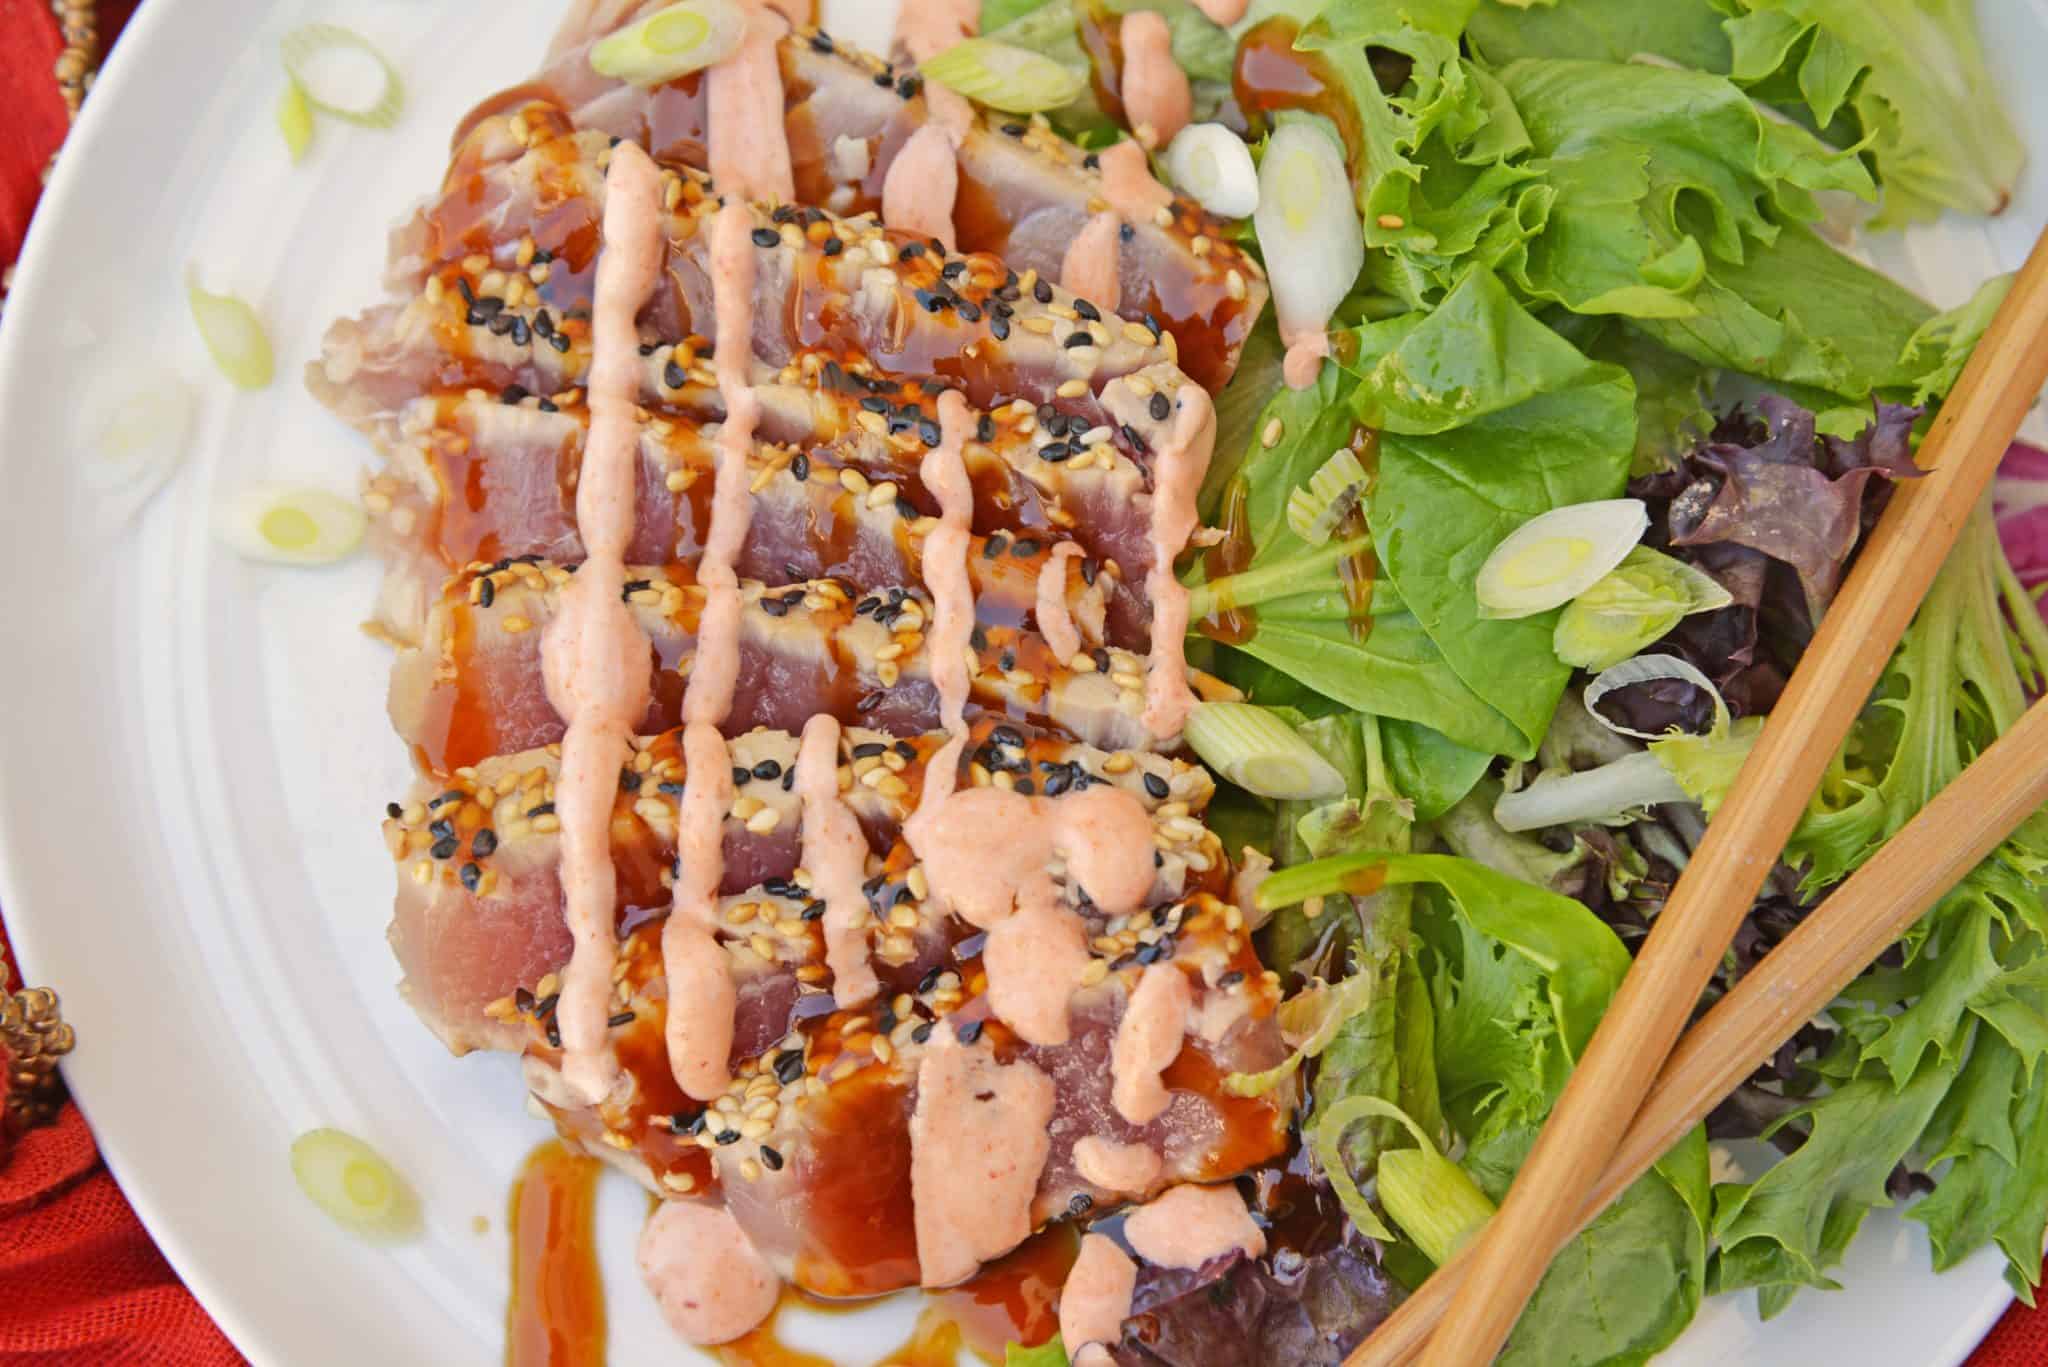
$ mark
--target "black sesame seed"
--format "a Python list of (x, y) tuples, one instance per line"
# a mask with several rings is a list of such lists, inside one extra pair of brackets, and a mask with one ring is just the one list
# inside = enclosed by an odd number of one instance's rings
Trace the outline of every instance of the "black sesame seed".
[(984, 547), (984, 555), (986, 559), (993, 560), (999, 558), (1007, 547), (1007, 539), (1000, 533), (995, 533), (988, 538)]
[(764, 781), (771, 781), (780, 777), (783, 768), (776, 760), (770, 759), (759, 762), (753, 766), (751, 772), (754, 778)]
[(1095, 345), (1094, 335), (1086, 330), (1078, 329), (1068, 334), (1062, 344), (1065, 348), (1072, 349), (1084, 346)]
[(522, 316), (514, 315), (509, 332), (510, 339), (514, 344), (522, 347), (530, 344), (532, 340), (532, 332), (529, 322)]
[(1106, 674), (1111, 671), (1111, 659), (1106, 648), (1096, 647), (1092, 653), (1092, 657), (1097, 667), (1098, 671)]
[(489, 608), (493, 605), (495, 598), (495, 590), (493, 580), (487, 576), (479, 580), (479, 605), (485, 608)]
[(928, 1041), (932, 1032), (933, 1022), (924, 1022), (913, 1029), (910, 1036), (914, 1043), (922, 1044)]
[(735, 787), (745, 786), (751, 779), (751, 772), (746, 767), (734, 766), (732, 770), (732, 782)]
[(822, 54), (831, 54), (834, 50), (833, 41), (826, 33), (820, 31), (813, 34), (810, 40), (810, 44), (813, 50)]
[(663, 384), (670, 389), (678, 389), (683, 387), (687, 381), (688, 376), (684, 368), (671, 359), (665, 364), (663, 372)]
[(570, 338), (564, 332), (556, 331), (547, 337), (548, 344), (560, 353), (565, 353), (570, 350), (571, 344)]
[(883, 753), (887, 748), (885, 744), (878, 742), (865, 742), (854, 745), (850, 753), (854, 759), (862, 759), (877, 756)]
[(554, 329), (554, 323), (551, 315), (547, 309), (543, 307), (535, 313), (532, 324), (533, 330), (538, 334), (544, 337), (552, 336)]
[(1241, 971), (1233, 970), (1222, 975), (1218, 980), (1218, 986), (1224, 988), (1232, 987), (1244, 981), (1246, 975)]
[(874, 85), (886, 89), (893, 85), (893, 78), (889, 72), (885, 71), (876, 74), (873, 78)]
[(764, 1144), (759, 1147), (760, 1160), (771, 1171), (780, 1171), (784, 1164), (783, 1156), (775, 1149), (768, 1145)]
[(751, 234), (752, 241), (757, 246), (763, 248), (772, 248), (779, 245), (780, 239), (778, 234), (774, 230), (766, 228), (755, 228)]
[(783, 1050), (776, 1054), (773, 1061), (773, 1071), (779, 1082), (785, 1085), (790, 1084), (802, 1077), (804, 1073), (804, 1054), (801, 1048)]
[(935, 965), (922, 976), (917, 985), (916, 990), (916, 995), (927, 995), (935, 989), (942, 970)]
[(453, 857), (459, 850), (459, 841), (452, 834), (438, 840), (431, 846), (430, 853), (435, 860), (446, 860)]
[(642, 775), (628, 767), (621, 769), (619, 776), (619, 786), (621, 790), (630, 793), (639, 793), (643, 780)]
[(533, 1013), (536, 1018), (545, 1018), (553, 1015), (559, 1003), (559, 991), (543, 997), (536, 1001), (533, 1007)]
[(760, 605), (771, 617), (780, 618), (786, 616), (789, 610), (789, 602), (785, 599), (773, 596), (763, 596), (760, 600)]
[(1031, 538), (1019, 538), (1013, 543), (1012, 554), (1016, 558), (1027, 559), (1036, 555), (1041, 550), (1041, 543)]
[(982, 414), (978, 420), (976, 431), (976, 439), (984, 444), (993, 440), (995, 430), (993, 418), (986, 414)]
[(1157, 800), (1164, 800), (1168, 797), (1170, 790), (1167, 781), (1156, 774), (1148, 772), (1143, 776), (1143, 784), (1147, 793)]
[(522, 986), (515, 989), (514, 1002), (516, 1009), (523, 1014), (532, 1012), (535, 1004), (535, 999), (531, 991)]
[(562, 1043), (559, 1025), (557, 1021), (550, 1019), (546, 1025), (545, 1038), (549, 1046), (553, 1048), (560, 1048)]
[(1155, 391), (1150, 399), (1148, 410), (1151, 417), (1156, 421), (1165, 421), (1171, 413), (1171, 402), (1164, 393)]
[(1014, 122), (1008, 122), (1001, 125), (1001, 131), (1006, 135), (1013, 137), (1021, 138), (1025, 132), (1025, 125)]
[(657, 784), (657, 791), (664, 795), (680, 798), (685, 790), (685, 784), (672, 781), (662, 781)]
[(466, 891), (475, 892), (480, 882), (481, 876), (481, 868), (473, 862), (467, 862), (462, 865), (459, 871), (460, 882)]
[(539, 411), (549, 413), (559, 412), (558, 405), (549, 399), (543, 398), (539, 400), (537, 407)]
[(505, 386), (499, 394), (499, 402), (506, 404), (517, 404), (528, 396), (528, 391), (522, 386), (516, 383), (512, 383)]
[(1092, 152), (1087, 154), (1083, 157), (1082, 164), (1084, 168), (1092, 170), (1099, 169), (1099, 156)]
[(799, 453), (792, 458), (789, 468), (793, 478), (799, 482), (808, 481), (810, 474), (810, 462), (807, 455)]
[(1091, 322), (1100, 321), (1101, 315), (1096, 306), (1090, 301), (1084, 298), (1076, 298), (1073, 304), (1074, 311), (1082, 318)]
[(923, 243), (914, 240), (907, 243), (899, 250), (898, 257), (899, 262), (907, 262), (925, 254), (926, 248)]
[(473, 857), (484, 858), (494, 854), (498, 846), (498, 837), (493, 829), (486, 827), (478, 830), (473, 836), (471, 845)]
[(629, 1010), (612, 1015), (607, 1022), (608, 1028), (616, 1029), (632, 1023), (636, 1018), (634, 1011)]
[(875, 690), (861, 696), (856, 702), (855, 706), (857, 711), (862, 712), (870, 711), (881, 703), (884, 699), (885, 695), (882, 690)]
[(990, 333), (998, 341), (1007, 340), (1011, 330), (1007, 317), (1002, 315), (997, 315), (990, 320)]
[(840, 255), (844, 248), (844, 243), (837, 235), (826, 237), (822, 245), (823, 254), (828, 257)]
[(928, 448), (935, 448), (939, 446), (941, 439), (941, 433), (939, 425), (932, 420), (921, 418), (917, 425), (918, 436), (922, 444)]
[(670, 1117), (670, 1127), (673, 1132), (680, 1135), (696, 1135), (703, 1130), (706, 1120), (706, 1112), (701, 1110), (690, 1115), (679, 1111)]
[(1081, 562), (1080, 569), (1084, 584), (1092, 587), (1095, 583), (1100, 570), (1100, 562), (1093, 557), (1084, 557)]
[(739, 1141), (741, 1137), (740, 1133), (736, 1130), (727, 1129), (720, 1132), (715, 1136), (715, 1143), (720, 1146), (728, 1146)]
[(457, 288), (466, 305), (474, 305), (477, 300), (474, 290), (467, 279), (458, 275), (456, 279)]
[(967, 322), (972, 323), (980, 321), (982, 317), (982, 310), (970, 300), (962, 298), (956, 303), (956, 310), (961, 318)]
[(804, 921), (815, 921), (823, 917), (827, 909), (825, 900), (819, 899), (807, 903), (800, 912), (800, 919)]
[(910, 741), (900, 740), (894, 743), (893, 748), (897, 754), (907, 762), (914, 761), (917, 757), (917, 749)]
[(983, 1022), (978, 1020), (956, 1027), (956, 1037), (962, 1044), (971, 1046), (979, 1040), (983, 1029)]
[(1052, 300), (1053, 296), (1052, 288), (1049, 282), (1041, 278), (1034, 284), (1033, 295), (1037, 302), (1048, 305)]
[(388, 819), (397, 820), (401, 818), (403, 809), (399, 803), (395, 802), (388, 802), (385, 809)]
[(1132, 224), (1126, 222), (1119, 225), (1119, 238), (1121, 242), (1128, 243), (1134, 240), (1136, 230)]
[(1036, 790), (1033, 782), (1030, 778), (1017, 779), (1013, 789), (1018, 794), (1029, 797), (1034, 795)]
[(923, 85), (922, 78), (912, 75), (905, 75), (896, 84), (896, 90), (900, 97), (907, 100), (916, 96), (921, 92)]
[(526, 811), (525, 816), (529, 819), (535, 819), (542, 816), (556, 814), (555, 802), (549, 801), (541, 803)]
[(1070, 1215), (1079, 1216), (1086, 1213), (1093, 1207), (1094, 1201), (1090, 1194), (1084, 1192), (1075, 1194), (1068, 1203), (1068, 1208)]
[(515, 320), (515, 315), (500, 313), (490, 319), (487, 325), (487, 330), (493, 335), (502, 337), (508, 335), (512, 330)]

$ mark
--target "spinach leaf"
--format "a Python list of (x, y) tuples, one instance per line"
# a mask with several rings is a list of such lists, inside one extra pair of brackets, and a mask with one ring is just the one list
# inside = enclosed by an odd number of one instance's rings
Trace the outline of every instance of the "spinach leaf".
[[(1634, 449), (1634, 384), (1620, 367), (1595, 364), (1521, 308), (1493, 274), (1474, 268), (1434, 312), (1360, 328), (1352, 409), (1363, 423), (1381, 429), (1378, 476), (1366, 514), (1385, 570), (1406, 607), (1466, 690), (1492, 708), (1515, 734), (1506, 745), (1440, 706), (1422, 712), (1389, 706), (1372, 708), (1434, 727), (1459, 744), (1524, 758), (1533, 755), (1570, 674), (1551, 649), (1554, 613), (1512, 621), (1482, 617), (1473, 588), (1479, 568), (1502, 539), (1529, 519), (1558, 506), (1617, 496), (1625, 484)], [(1389, 625), (1376, 619), (1375, 638)]]
[(1380, 728), (1386, 751), (1386, 761), (1393, 787), (1413, 803), (1417, 821), (1433, 822), (1461, 800), (1484, 775), (1495, 755), (1460, 745), (1430, 727), (1390, 717), (1381, 721)]

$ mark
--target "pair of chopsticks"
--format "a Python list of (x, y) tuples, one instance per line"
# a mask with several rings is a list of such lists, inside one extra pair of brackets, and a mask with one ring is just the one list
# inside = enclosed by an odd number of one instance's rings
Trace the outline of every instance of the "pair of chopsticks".
[[(1540, 1271), (1563, 1245), (1644, 1173), (1795, 1032), (1828, 1005), (1863, 969), (2048, 798), (2048, 701), (2041, 701), (1807, 918), (1683, 1036), (1591, 1191), (1534, 1265)], [(1438, 1269), (1347, 1363), (1395, 1364), (1411, 1362), (1471, 1277), (1473, 1245)]]
[(1818, 909), (1671, 1052), (1737, 929), (2048, 376), (2048, 232), (2043, 233), (1920, 450), (1927, 476), (1899, 485), (1720, 809), (1677, 883), (1498, 1212), (1476, 1238), (1347, 1359), (1346, 1367), (1390, 1367), (1419, 1356), (1425, 1367), (1478, 1367), (1496, 1354), (1558, 1248), (1869, 962), (2042, 801), (2048, 725), (2039, 704)]

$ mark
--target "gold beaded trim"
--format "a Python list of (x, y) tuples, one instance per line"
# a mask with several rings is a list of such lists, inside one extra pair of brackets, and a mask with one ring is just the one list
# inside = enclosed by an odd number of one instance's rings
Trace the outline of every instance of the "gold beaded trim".
[(0, 1064), (8, 1069), (5, 1107), (0, 1112), (0, 1142), (52, 1118), (62, 1101), (62, 1089), (57, 1070), (58, 1060), (73, 1049), (76, 1040), (72, 1027), (62, 1022), (59, 999), (47, 987), (8, 993), (4, 960), (0, 962)]

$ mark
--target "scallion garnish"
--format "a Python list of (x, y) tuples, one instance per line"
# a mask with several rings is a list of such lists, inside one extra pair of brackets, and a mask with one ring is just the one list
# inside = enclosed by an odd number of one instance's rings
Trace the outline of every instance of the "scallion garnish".
[(310, 565), (331, 563), (350, 555), (360, 543), (367, 522), (360, 504), (322, 489), (280, 484), (259, 484), (243, 489), (226, 500), (217, 511), (216, 530), (225, 543), (247, 558), (281, 564)]
[(1258, 170), (1259, 198), (1253, 217), (1283, 338), (1324, 329), (1364, 264), (1363, 232), (1341, 143), (1319, 118), (1283, 124), (1272, 135)]
[(1377, 1192), (1387, 1215), (1430, 1261), (1441, 1266), (1494, 1214), (1494, 1206), (1465, 1171), (1440, 1153), (1435, 1142), (1403, 1109), (1381, 1098), (1359, 1094), (1339, 1100), (1315, 1123), (1313, 1143), (1345, 1208), (1362, 1230), (1373, 1232), (1359, 1210), (1378, 1225), (1349, 1171), (1340, 1146), (1345, 1131), (1363, 1119), (1389, 1119), (1404, 1125), (1419, 1147), (1383, 1150), (1377, 1165)]
[(1650, 525), (1646, 506), (1641, 500), (1625, 498), (1582, 503), (1553, 509), (1530, 520), (1501, 541), (1480, 568), (1474, 585), (1482, 615), (1498, 618), (1527, 617), (1563, 605), (1587, 590), (1622, 563)]
[(325, 1214), (353, 1232), (382, 1240), (407, 1235), (418, 1225), (417, 1201), (394, 1169), (365, 1142), (337, 1129), (318, 1129), (299, 1136), (291, 1147), (291, 1164), (297, 1185)]
[(275, 116), (276, 124), (288, 147), (292, 160), (295, 164), (301, 161), (311, 144), (314, 128), (312, 111), (304, 89), (297, 80), (288, 77), (277, 106)]
[(1286, 519), (1290, 529), (1304, 540), (1315, 545), (1325, 544), (1339, 523), (1370, 485), (1371, 477), (1351, 449), (1343, 448), (1335, 452), (1311, 477), (1307, 485), (1291, 490), (1286, 507)]
[(590, 65), (597, 73), (647, 88), (716, 64), (738, 49), (746, 34), (746, 15), (733, 0), (684, 0), (660, 10), (602, 39), (590, 49)]
[(210, 293), (199, 285), (196, 267), (188, 267), (187, 283), (188, 304), (204, 344), (219, 369), (236, 385), (250, 390), (265, 387), (275, 373), (272, 350), (261, 321), (252, 307), (235, 295)]
[(1083, 85), (1080, 75), (1062, 64), (1029, 49), (988, 38), (970, 38), (954, 45), (920, 65), (921, 74), (983, 105), (1006, 112), (1027, 114), (1060, 108), (1079, 98)]
[(1237, 134), (1218, 122), (1187, 125), (1172, 141), (1165, 154), (1166, 169), (1174, 183), (1210, 213), (1227, 218), (1245, 218), (1253, 213), (1259, 202), (1259, 177), (1246, 144)]
[[(393, 125), (403, 110), (404, 97), (402, 83), (393, 65), (369, 40), (347, 28), (329, 24), (310, 24), (293, 31), (280, 42), (284, 68), (311, 108), (361, 126), (381, 128)], [(366, 91), (366, 77), (376, 80), (375, 89)], [(361, 59), (368, 58), (374, 70)]]
[(1184, 738), (1201, 759), (1227, 780), (1259, 796), (1292, 800), (1315, 800), (1340, 796), (1345, 788), (1343, 776), (1281, 718), (1263, 707), (1241, 702), (1208, 702), (1196, 708), (1185, 725)]

